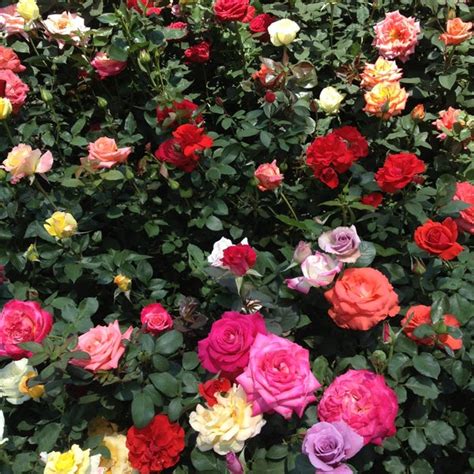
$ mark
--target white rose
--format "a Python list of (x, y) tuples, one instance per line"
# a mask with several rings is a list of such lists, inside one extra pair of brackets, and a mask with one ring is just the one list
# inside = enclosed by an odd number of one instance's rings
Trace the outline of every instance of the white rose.
[(341, 103), (345, 97), (338, 92), (335, 88), (330, 86), (323, 89), (320, 94), (318, 102), (319, 108), (323, 110), (327, 115), (336, 114), (339, 110)]
[(5, 429), (5, 418), (2, 410), (0, 410), (0, 446), (8, 441), (8, 438), (3, 438), (4, 433)]
[(295, 39), (300, 29), (299, 25), (295, 22), (291, 20), (287, 19), (283, 19), (273, 23), (268, 27), (268, 31), (272, 44), (276, 46), (285, 46), (291, 44)]
[(32, 397), (20, 391), (19, 387), (23, 377), (30, 373), (37, 373), (35, 369), (32, 366), (28, 365), (28, 358), (21, 358), (23, 359), (11, 362), (2, 369), (0, 369), (0, 397), (5, 397), (8, 402), (15, 405), (19, 405)]

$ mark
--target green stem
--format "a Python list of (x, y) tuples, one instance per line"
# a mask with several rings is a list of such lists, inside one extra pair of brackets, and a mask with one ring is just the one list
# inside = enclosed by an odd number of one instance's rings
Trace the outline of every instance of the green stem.
[(292, 206), (286, 197), (283, 191), (281, 191), (280, 194), (283, 200), (286, 204), (290, 211), (294, 219), (297, 221), (299, 220)]
[(56, 209), (56, 207), (55, 205), (45, 190), (36, 178), (35, 178), (33, 182), (38, 191), (44, 196), (54, 209)]
[(12, 135), (6, 119), (4, 120), (2, 120), (6, 133), (12, 145), (15, 145), (15, 142)]

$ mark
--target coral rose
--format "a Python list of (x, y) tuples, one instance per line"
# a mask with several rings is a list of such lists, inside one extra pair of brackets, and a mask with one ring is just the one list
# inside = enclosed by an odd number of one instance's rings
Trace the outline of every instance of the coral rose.
[(350, 370), (344, 374), (337, 377), (325, 391), (318, 405), (318, 417), (321, 421), (328, 422), (343, 421), (357, 433), (364, 438), (364, 444), (372, 443), (378, 445), (382, 444), (383, 440), (387, 437), (393, 436), (396, 432), (395, 420), (398, 409), (398, 403), (396, 394), (386, 383), (383, 376), (375, 374), (367, 370)]
[(250, 245), (242, 244), (237, 244), (226, 248), (223, 252), (222, 267), (230, 270), (235, 275), (239, 277), (243, 276), (255, 265), (257, 256), (255, 251)]
[(378, 270), (371, 268), (350, 268), (345, 270), (341, 277), (336, 283), (334, 287), (325, 293), (326, 299), (332, 304), (332, 308), (328, 310), (329, 315), (338, 326), (345, 329), (362, 330), (369, 330), (387, 317), (395, 317), (399, 312), (398, 297), (388, 279)]
[(404, 16), (397, 11), (387, 13), (385, 18), (374, 26), (375, 34), (375, 38), (373, 44), (384, 58), (391, 59), (397, 58), (404, 63), (414, 51), (418, 41), (418, 35), (420, 32), (420, 24), (413, 18)]
[(253, 17), (255, 13), (255, 9), (249, 5), (251, 1), (247, 0), (216, 0), (213, 7), (217, 19), (221, 21), (234, 21), (249, 22)]
[(397, 82), (401, 79), (403, 74), (401, 69), (397, 66), (396, 62), (387, 60), (382, 57), (379, 57), (374, 64), (366, 63), (363, 71), (361, 74), (361, 87), (370, 90), (378, 84), (382, 82)]
[(146, 306), (142, 309), (141, 314), (141, 321), (144, 331), (152, 334), (156, 336), (162, 332), (173, 327), (173, 321), (171, 316), (161, 304), (157, 303), (153, 303)]
[(472, 30), (472, 22), (464, 22), (459, 18), (448, 19), (447, 23), (446, 32), (440, 35), (440, 40), (444, 42), (447, 46), (452, 45), (457, 45), (469, 39), (472, 35), (471, 28)]
[(255, 171), (254, 175), (258, 182), (257, 186), (260, 191), (266, 191), (273, 190), (279, 187), (283, 180), (284, 176), (280, 172), (275, 160), (271, 163), (266, 163), (259, 166)]
[(249, 360), (249, 352), (257, 334), (267, 334), (264, 318), (259, 312), (247, 315), (236, 312), (230, 311), (222, 314), (221, 319), (212, 324), (208, 337), (198, 342), (198, 355), (202, 365), (207, 370), (212, 373), (216, 373), (221, 372), (223, 376), (233, 379), (243, 371), (247, 365)]
[(211, 407), (217, 403), (216, 395), (218, 394), (227, 393), (231, 389), (232, 385), (229, 379), (222, 377), (217, 378), (209, 380), (203, 383), (200, 383), (198, 387), (199, 394), (205, 399), (208, 406)]
[(117, 165), (125, 162), (133, 149), (130, 147), (117, 148), (118, 147), (114, 139), (106, 137), (102, 137), (93, 142), (89, 143), (88, 147), (89, 155), (81, 160), (82, 164), (94, 170), (99, 169), (109, 169)]
[(458, 229), (456, 223), (452, 218), (448, 217), (442, 222), (436, 222), (429, 220), (415, 230), (414, 239), (417, 246), (429, 253), (435, 255), (444, 260), (452, 260), (465, 249), (457, 242), (458, 234)]
[(29, 92), (29, 88), (12, 70), (7, 69), (5, 70), (0, 70), (0, 82), (4, 80), (6, 84), (5, 91), (5, 97), (10, 101), (14, 114), (18, 113), (26, 100), (27, 94)]
[(398, 82), (381, 82), (374, 86), (370, 91), (366, 92), (364, 96), (366, 103), (366, 105), (363, 110), (367, 113), (378, 117), (383, 120), (387, 120), (394, 116), (399, 115), (405, 108), (408, 95), (405, 89), (401, 87)]
[(5, 47), (0, 45), (0, 69), (4, 69), (4, 70), (8, 69), (15, 73), (19, 73), (25, 70), (25, 66), (22, 65), (20, 60), (15, 52), (10, 48)]
[(394, 193), (411, 183), (416, 181), (418, 175), (426, 170), (426, 165), (422, 160), (418, 159), (416, 155), (409, 153), (396, 154), (388, 155), (383, 165), (375, 174), (375, 179), (382, 191), (389, 193)]
[(125, 69), (127, 65), (127, 61), (121, 61), (110, 59), (106, 52), (98, 52), (90, 63), (99, 75), (100, 79), (106, 79), (104, 78), (115, 76), (121, 73)]
[(167, 415), (157, 414), (146, 427), (140, 429), (133, 426), (128, 430), (127, 435), (126, 445), (129, 451), (129, 458), (130, 464), (142, 474), (159, 473), (175, 465), (179, 462), (181, 452), (185, 449), (185, 431), (176, 423), (171, 423)]
[(0, 314), (0, 356), (9, 357), (16, 360), (26, 357), (30, 357), (33, 354), (29, 351), (21, 348), (18, 344), (29, 342), (41, 343), (46, 336), (50, 333), (53, 323), (53, 318), (50, 313), (42, 309), (39, 303), (32, 301), (9, 300), (4, 306)]
[(460, 217), (455, 221), (460, 229), (471, 234), (474, 234), (474, 185), (468, 182), (460, 182), (456, 184), (456, 190), (452, 200), (458, 200), (471, 205), (471, 206), (466, 209), (460, 211)]
[(301, 418), (307, 405), (315, 401), (314, 391), (320, 388), (320, 384), (311, 371), (308, 350), (289, 340), (272, 334), (258, 334), (250, 350), (249, 362), (244, 372), (237, 378), (237, 382), (241, 384), (247, 395), (249, 401), (253, 403), (253, 415), (276, 412), (288, 420), (294, 412)]
[(450, 107), (446, 110), (439, 111), (439, 119), (433, 122), (433, 125), (441, 132), (438, 136), (439, 139), (444, 140), (447, 136), (446, 131), (451, 131), (455, 123), (457, 123), (461, 110), (453, 108), (454, 107)]
[(93, 372), (115, 369), (118, 367), (119, 361), (125, 351), (124, 340), (129, 340), (133, 329), (131, 326), (122, 334), (117, 320), (107, 326), (96, 326), (80, 336), (75, 351), (80, 351), (85, 352), (89, 355), (89, 359), (72, 359), (71, 364), (82, 367)]

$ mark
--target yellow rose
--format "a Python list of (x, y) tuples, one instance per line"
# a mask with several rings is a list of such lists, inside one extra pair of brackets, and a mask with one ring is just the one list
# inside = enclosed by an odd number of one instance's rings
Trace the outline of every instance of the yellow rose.
[(369, 114), (375, 115), (383, 120), (387, 120), (393, 116), (401, 114), (405, 107), (408, 95), (405, 89), (401, 87), (399, 82), (380, 82), (372, 89), (365, 93), (364, 97), (366, 102), (366, 106), (363, 110)]
[(43, 462), (45, 463), (44, 474), (95, 474), (99, 472), (100, 455), (90, 456), (90, 449), (83, 450), (77, 445), (72, 445), (71, 449), (65, 453), (55, 452), (46, 453), (44, 452), (40, 455)]
[(337, 91), (334, 87), (325, 87), (321, 92), (319, 97), (318, 104), (319, 108), (329, 115), (336, 114), (339, 110), (341, 104), (344, 98), (344, 96)]
[(252, 416), (252, 405), (247, 402), (246, 395), (241, 386), (234, 385), (230, 391), (223, 395), (216, 394), (217, 403), (208, 409), (198, 404), (196, 410), (190, 414), (189, 422), (192, 428), (199, 433), (196, 443), (198, 448), (202, 451), (213, 449), (217, 454), (224, 455), (230, 452), (238, 452), (243, 449), (246, 440), (259, 434), (265, 423), (262, 415)]
[(16, 6), (16, 9), (19, 15), (24, 18), (27, 22), (37, 20), (40, 16), (40, 12), (35, 0), (19, 0)]
[(21, 393), (30, 397), (34, 399), (41, 398), (45, 392), (44, 385), (40, 384), (36, 385), (30, 387), (28, 384), (29, 380), (37, 376), (37, 372), (33, 369), (26, 373), (22, 378), (19, 384), (18, 388)]
[(122, 274), (115, 275), (114, 282), (121, 291), (126, 292), (130, 290), (132, 281), (131, 280), (131, 279)]
[(283, 19), (273, 23), (268, 27), (268, 31), (272, 44), (276, 46), (285, 46), (291, 44), (295, 39), (300, 29), (299, 25), (295, 22), (291, 20), (287, 19)]
[(27, 384), (28, 380), (37, 376), (37, 372), (33, 367), (28, 364), (28, 358), (22, 358), (22, 359), (10, 362), (4, 368), (0, 369), (0, 397), (5, 397), (8, 402), (15, 405), (19, 405), (31, 398), (38, 398), (42, 396), (44, 392), (44, 388), (41, 384), (30, 388)]
[(71, 214), (64, 212), (55, 211), (50, 218), (45, 221), (44, 227), (48, 234), (58, 239), (63, 239), (68, 238), (72, 236), (76, 233), (77, 229), (77, 222)]
[(12, 112), (12, 105), (9, 99), (7, 98), (1, 98), (0, 96), (0, 120), (4, 120), (9, 117)]
[(105, 474), (131, 474), (135, 472), (129, 462), (128, 457), (128, 449), (126, 445), (126, 435), (116, 433), (116, 434), (104, 436), (102, 443), (110, 451), (110, 459), (102, 458), (100, 466), (105, 468)]

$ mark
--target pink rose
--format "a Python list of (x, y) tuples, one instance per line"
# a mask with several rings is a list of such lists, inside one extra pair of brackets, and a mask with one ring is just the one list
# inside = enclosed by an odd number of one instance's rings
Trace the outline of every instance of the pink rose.
[(0, 314), (0, 356), (5, 356), (17, 360), (22, 358), (31, 356), (31, 352), (21, 348), (18, 344), (29, 342), (34, 342), (41, 343), (51, 330), (53, 322), (53, 318), (51, 314), (41, 308), (39, 303), (31, 301), (10, 300), (3, 308)]
[(237, 378), (237, 382), (244, 388), (249, 402), (253, 403), (253, 415), (270, 412), (276, 412), (288, 419), (295, 413), (301, 417), (307, 405), (317, 400), (313, 392), (321, 386), (311, 371), (309, 360), (309, 351), (287, 339), (271, 334), (257, 334), (255, 341), (250, 350), (249, 361), (248, 365), (244, 372)]
[(374, 26), (376, 36), (374, 40), (373, 44), (379, 51), (382, 56), (387, 59), (393, 59), (397, 58), (403, 62), (407, 61), (408, 57), (413, 53), (418, 42), (417, 36), (420, 32), (420, 24), (413, 18), (404, 16), (397, 11), (387, 13), (385, 18)]
[(439, 119), (438, 119), (432, 123), (437, 129), (438, 131), (443, 132), (438, 135), (439, 139), (443, 140), (447, 138), (446, 130), (451, 131), (454, 125), (457, 121), (461, 112), (460, 108), (459, 110), (449, 106), (447, 110), (443, 110), (439, 112)]
[(284, 177), (280, 172), (275, 160), (272, 161), (274, 162), (262, 164), (255, 171), (254, 175), (258, 182), (257, 186), (260, 191), (264, 191), (273, 190), (279, 187), (283, 181)]
[(150, 304), (144, 307), (141, 312), (141, 321), (145, 332), (148, 332), (154, 335), (158, 335), (162, 332), (173, 327), (173, 321), (170, 315), (162, 305), (158, 303), (153, 303), (155, 304)]
[(27, 40), (28, 36), (25, 32), (25, 19), (18, 14), (16, 10), (16, 4), (12, 4), (0, 9), (0, 31), (5, 32), (7, 37), (17, 34), (19, 34)]
[(100, 169), (104, 168), (108, 169), (114, 166), (125, 162), (133, 149), (130, 147), (118, 148), (118, 147), (114, 139), (106, 137), (101, 137), (94, 142), (88, 144), (89, 155), (86, 157), (81, 159), (82, 164), (86, 166), (88, 165), (93, 169)]
[(122, 340), (129, 340), (134, 327), (129, 327), (124, 334), (121, 333), (118, 321), (116, 320), (107, 326), (96, 326), (80, 336), (75, 351), (81, 351), (89, 354), (90, 359), (75, 359), (71, 360), (71, 364), (84, 368), (93, 372), (104, 370), (116, 369), (120, 359), (126, 350)]
[(127, 61), (121, 61), (110, 59), (106, 52), (98, 52), (90, 63), (99, 75), (100, 79), (104, 79), (108, 77), (115, 76), (121, 73), (125, 69), (127, 65)]
[(16, 73), (20, 73), (26, 69), (22, 64), (16, 53), (11, 49), (0, 45), (0, 69), (8, 69)]
[(13, 111), (14, 114), (18, 113), (25, 101), (29, 88), (15, 73), (8, 69), (6, 70), (0, 70), (0, 81), (6, 81), (5, 97), (9, 99), (12, 105)]
[(198, 342), (198, 355), (202, 365), (207, 370), (212, 373), (217, 373), (220, 371), (222, 376), (233, 379), (243, 371), (247, 365), (249, 360), (249, 352), (257, 334), (267, 334), (264, 320), (261, 314), (257, 312), (249, 315), (241, 314), (237, 312), (230, 311), (223, 314), (220, 320), (213, 323), (208, 337)]
[(460, 217), (455, 221), (460, 229), (471, 234), (474, 234), (474, 185), (468, 182), (459, 182), (456, 186), (456, 191), (454, 195), (453, 200), (459, 200), (466, 203), (471, 205), (470, 207), (460, 211)]
[(336, 421), (344, 421), (356, 432), (364, 438), (364, 444), (372, 443), (378, 445), (382, 444), (383, 440), (387, 437), (393, 436), (396, 432), (395, 421), (398, 409), (398, 403), (396, 394), (386, 383), (382, 375), (378, 375), (367, 370), (350, 370), (344, 374), (337, 377), (326, 390), (318, 405), (318, 416), (321, 421), (331, 422)]

